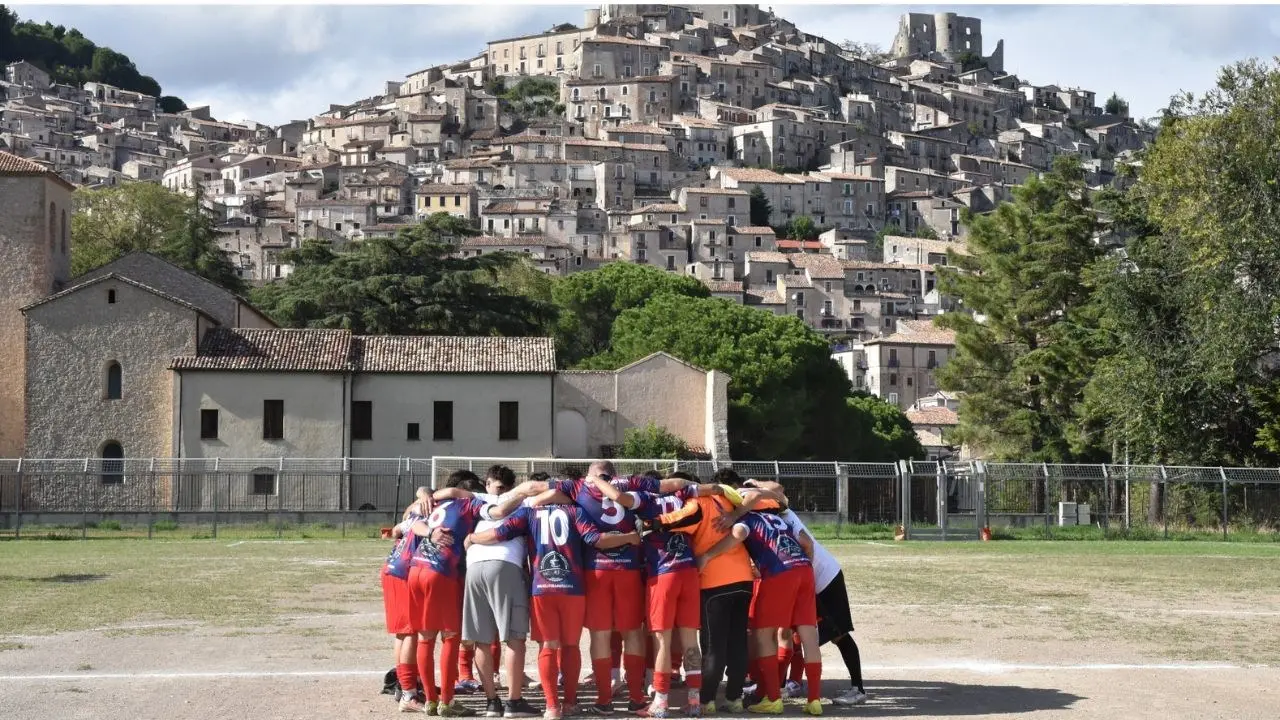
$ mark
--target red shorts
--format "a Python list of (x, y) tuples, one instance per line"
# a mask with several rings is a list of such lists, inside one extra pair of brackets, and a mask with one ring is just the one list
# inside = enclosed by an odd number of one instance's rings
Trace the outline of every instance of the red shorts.
[(387, 632), (394, 635), (410, 635), (414, 633), (410, 610), (410, 592), (407, 579), (401, 579), (388, 574), (384, 570), (381, 574), (381, 582), (384, 604), (384, 610)]
[(799, 567), (768, 578), (762, 579), (753, 595), (750, 613), (750, 625), (751, 629), (770, 628), (788, 628), (817, 625), (817, 616), (815, 582), (812, 567)]
[(651, 632), (667, 631), (676, 628), (687, 628), (698, 629), (701, 625), (701, 604), (699, 574), (695, 567), (649, 577), (647, 584), (648, 628)]
[(419, 632), (450, 632), (457, 633), (461, 631), (462, 608), (462, 584), (459, 579), (442, 575), (422, 566), (413, 566), (410, 571), (408, 583), (410, 591), (410, 616), (415, 630)]
[(578, 646), (582, 633), (586, 608), (586, 598), (581, 595), (537, 595), (532, 597), (531, 628), (531, 638), (537, 642), (557, 642), (564, 646)]
[(623, 632), (639, 629), (644, 619), (645, 590), (641, 570), (587, 570), (585, 583), (586, 599), (585, 627), (591, 631), (613, 630)]

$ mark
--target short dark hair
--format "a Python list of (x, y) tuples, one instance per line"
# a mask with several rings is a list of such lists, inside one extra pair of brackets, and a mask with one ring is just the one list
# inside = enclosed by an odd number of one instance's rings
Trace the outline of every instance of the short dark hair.
[(499, 481), (504, 487), (509, 487), (515, 485), (516, 477), (514, 471), (505, 465), (495, 464), (486, 470), (486, 479), (491, 479)]
[(540, 472), (534, 472), (529, 475), (528, 480), (536, 482), (544, 482), (549, 481), (551, 476), (548, 473), (539, 471)]
[(662, 476), (660, 472), (656, 470), (651, 469), (644, 472), (641, 476), (657, 480), (661, 480)]
[(477, 492), (482, 490), (483, 486), (478, 477), (472, 471), (464, 469), (460, 469), (452, 472), (449, 476), (446, 482), (446, 487), (458, 487), (473, 492)]
[(712, 482), (716, 484), (726, 485), (734, 488), (741, 487), (742, 483), (742, 478), (731, 468), (723, 468), (715, 472), (712, 478)]

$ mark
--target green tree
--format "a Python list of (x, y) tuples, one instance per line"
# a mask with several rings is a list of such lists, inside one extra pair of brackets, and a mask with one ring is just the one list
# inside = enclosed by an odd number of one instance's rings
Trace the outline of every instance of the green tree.
[(161, 112), (172, 114), (176, 114), (184, 111), (188, 109), (186, 103), (179, 98), (174, 96), (163, 96), (158, 99), (158, 107)]
[(859, 456), (858, 461), (875, 462), (891, 462), (902, 459), (923, 459), (926, 454), (911, 423), (900, 409), (884, 400), (864, 393), (858, 393), (848, 399), (848, 403), (859, 418), (869, 422), (869, 430), (880, 442), (872, 447), (880, 452), (870, 457)]
[(283, 281), (257, 288), (253, 296), (256, 303), (279, 323), (288, 327), (343, 328), (363, 334), (528, 336), (541, 333), (554, 317), (554, 307), (505, 290), (496, 281), (497, 274), (517, 262), (516, 256), (504, 252), (468, 258), (453, 257), (457, 247), (444, 239), (476, 233), (465, 221), (440, 212), (390, 238), (369, 239), (357, 244), (348, 252), (336, 253), (324, 243), (310, 240), (298, 250), (286, 253), (285, 261), (295, 264), (293, 273)]
[(627, 428), (624, 437), (624, 442), (617, 455), (621, 459), (688, 459), (690, 455), (689, 448), (683, 439), (651, 421), (646, 426)]
[(77, 210), (72, 219), (72, 274), (78, 275), (110, 262), (130, 252), (141, 251), (154, 253), (234, 292), (243, 292), (244, 284), (230, 261), (219, 246), (213, 222), (199, 210), (197, 201), (153, 183), (131, 183), (125, 185), (95, 190), (79, 189), (75, 196)]
[(588, 369), (614, 369), (661, 350), (701, 367), (729, 374), (729, 439), (732, 456), (743, 459), (837, 460), (851, 458), (883, 458), (889, 454), (884, 441), (875, 434), (876, 419), (849, 401), (852, 387), (847, 376), (831, 358), (827, 340), (794, 317), (784, 317), (718, 299), (684, 297), (664, 292), (638, 307), (623, 312), (614, 323), (610, 350), (583, 363)]
[(1083, 276), (1102, 254), (1093, 240), (1098, 225), (1087, 196), (1083, 170), (1075, 158), (1060, 157), (1051, 172), (1014, 190), (1014, 202), (1001, 204), (991, 215), (964, 217), (970, 229), (969, 255), (957, 255), (953, 267), (939, 268), (940, 291), (959, 300), (963, 308), (983, 318), (961, 312), (941, 314), (936, 323), (956, 331), (956, 354), (937, 374), (942, 389), (966, 393), (959, 413), (958, 440), (975, 444), (995, 457), (1032, 461), (1065, 461), (1074, 458), (1067, 438), (1075, 423), (1075, 403), (1087, 381), (1094, 357), (1089, 340), (1094, 321), (1090, 289)]
[(560, 312), (556, 332), (558, 355), (563, 366), (572, 366), (584, 359), (604, 352), (608, 349), (615, 319), (626, 310), (639, 307), (661, 293), (691, 298), (706, 298), (711, 296), (706, 286), (693, 277), (669, 273), (652, 266), (615, 261), (595, 270), (572, 274), (556, 281), (552, 289), (554, 301)]
[(791, 239), (802, 240), (816, 240), (820, 234), (820, 230), (811, 217), (802, 215), (790, 222), (787, 229), (788, 235)]
[(1129, 108), (1128, 102), (1113, 92), (1106, 102), (1104, 108), (1105, 113), (1111, 115), (1127, 115)]
[(753, 226), (763, 227), (769, 225), (772, 212), (771, 206), (761, 187), (755, 184), (749, 192), (749, 213), (750, 221)]

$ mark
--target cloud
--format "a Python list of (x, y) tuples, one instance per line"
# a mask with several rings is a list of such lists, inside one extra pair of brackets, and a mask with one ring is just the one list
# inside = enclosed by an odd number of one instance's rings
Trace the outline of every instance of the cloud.
[[(191, 104), (208, 104), (217, 117), (281, 124), (380, 92), (384, 83), (432, 65), (475, 56), (489, 40), (543, 31), (560, 22), (581, 23), (585, 6), (475, 5), (166, 6), (17, 6), (22, 18), (79, 28), (91, 40), (129, 55), (142, 72), (158, 79), (167, 94), (176, 94)], [(1280, 32), (1280, 8), (1253, 6), (963, 6), (773, 5), (774, 11), (806, 30), (836, 41), (847, 39), (890, 46), (902, 12), (954, 12), (983, 18), (984, 51), (989, 52), (1004, 38), (1006, 68), (1031, 82), (1086, 87), (1105, 97), (1114, 91), (1129, 100), (1135, 115), (1154, 116), (1179, 89), (1202, 92), (1214, 84), (1219, 67), (1252, 56), (1271, 58)]]

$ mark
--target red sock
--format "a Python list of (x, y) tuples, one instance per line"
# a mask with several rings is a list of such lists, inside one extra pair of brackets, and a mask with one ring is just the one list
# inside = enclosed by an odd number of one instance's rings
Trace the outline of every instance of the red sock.
[(597, 704), (602, 705), (611, 704), (612, 698), (611, 658), (595, 659), (593, 657), (592, 663), (593, 671), (597, 688)]
[(759, 659), (760, 674), (757, 680), (761, 693), (761, 698), (773, 701), (780, 699), (780, 691), (779, 674), (776, 669), (777, 657), (766, 656)]
[(538, 655), (538, 664), (541, 683), (548, 709), (559, 707), (557, 698), (559, 677), (558, 650), (543, 646)]
[(417, 664), (420, 678), (426, 695), (429, 702), (438, 701), (438, 691), (435, 683), (434, 656), (434, 640), (424, 642), (419, 640), (417, 647)]
[(788, 679), (798, 683), (803, 677), (805, 660), (801, 643), (796, 642), (794, 646), (790, 667), (790, 671)]
[(779, 681), (780, 688), (786, 678), (793, 656), (793, 652), (788, 642), (788, 644), (779, 648), (776, 655), (777, 665), (777, 673)]
[(625, 667), (626, 679), (630, 701), (636, 703), (643, 702), (645, 695), (645, 658), (640, 655), (624, 655), (623, 662)]
[(623, 641), (621, 633), (615, 632), (611, 636), (610, 644), (611, 654), (611, 669), (618, 670), (622, 669), (623, 645)]
[(563, 676), (564, 703), (568, 706), (577, 704), (577, 693), (582, 661), (579, 647), (575, 645), (562, 647), (559, 651), (559, 662), (560, 672)]
[(398, 663), (396, 666), (396, 674), (401, 690), (412, 693), (416, 692), (417, 682), (417, 666), (412, 664)]
[(494, 672), (497, 673), (499, 667), (501, 667), (502, 659), (503, 647), (500, 642), (494, 641), (496, 642), (491, 643), (490, 648), (491, 654), (494, 659)]
[(670, 690), (672, 675), (671, 673), (654, 671), (653, 682), (654, 688), (657, 693), (669, 694)]
[(441, 667), (441, 702), (446, 705), (450, 704), (453, 700), (459, 660), (460, 642), (458, 636), (443, 638), (440, 663)]
[(689, 690), (689, 703), (696, 703), (699, 699), (699, 695), (696, 691), (700, 690), (702, 686), (701, 677), (701, 668), (686, 668), (685, 673), (685, 679), (687, 687)]
[(473, 664), (475, 652), (475, 648), (474, 643), (460, 646), (458, 660), (458, 676), (460, 680), (471, 681), (475, 680), (473, 673)]
[(821, 662), (805, 663), (805, 672), (808, 682), (808, 700), (812, 701), (821, 699), (821, 670), (822, 666)]

